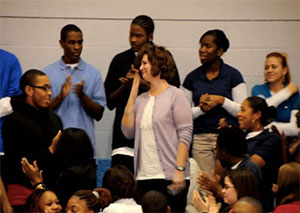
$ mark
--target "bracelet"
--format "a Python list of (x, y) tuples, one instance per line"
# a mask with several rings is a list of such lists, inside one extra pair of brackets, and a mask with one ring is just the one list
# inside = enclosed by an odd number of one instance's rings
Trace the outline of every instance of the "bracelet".
[(35, 190), (36, 189), (46, 189), (46, 185), (42, 182), (40, 182), (34, 185)]
[(181, 166), (176, 166), (176, 168), (175, 166), (176, 170), (181, 171), (185, 171), (185, 167)]

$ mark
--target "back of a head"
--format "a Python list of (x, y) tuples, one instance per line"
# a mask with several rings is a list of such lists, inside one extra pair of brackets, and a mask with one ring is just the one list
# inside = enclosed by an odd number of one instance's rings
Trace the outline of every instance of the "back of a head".
[(154, 32), (154, 28), (155, 28), (154, 22), (151, 17), (144, 15), (140, 15), (136, 17), (132, 20), (131, 25), (138, 25), (144, 29), (146, 31), (147, 35), (148, 35)]
[(158, 191), (153, 190), (148, 192), (143, 196), (141, 203), (143, 211), (144, 212), (168, 212), (168, 203), (166, 198), (162, 193)]
[(55, 156), (64, 163), (68, 166), (73, 166), (77, 164), (87, 164), (92, 158), (93, 160), (94, 153), (92, 145), (88, 136), (84, 130), (76, 128), (68, 128), (64, 130), (63, 130), (60, 137), (55, 153)]
[(219, 133), (217, 140), (217, 145), (220, 150), (224, 150), (227, 153), (235, 157), (243, 157), (247, 152), (247, 150), (246, 133), (239, 128), (231, 127), (225, 127), (227, 128), (222, 128)]
[(296, 200), (300, 200), (300, 164), (296, 162), (290, 162), (281, 166), (279, 170), (278, 177), (278, 185), (277, 200), (278, 204), (285, 204)]
[(248, 212), (255, 213), (261, 213), (263, 212), (263, 208), (261, 203), (256, 199), (252, 197), (246, 196), (241, 198), (237, 201), (236, 202), (233, 207), (232, 210), (233, 213), (250, 213)]
[(218, 29), (213, 29), (215, 30), (210, 30), (206, 32), (201, 36), (200, 41), (201, 42), (204, 37), (208, 35), (214, 36), (215, 38), (215, 42), (219, 50), (220, 49), (222, 48), (224, 53), (227, 51), (230, 45), (229, 41), (225, 34), (222, 30)]
[(117, 200), (124, 198), (134, 198), (136, 197), (136, 193), (137, 187), (135, 179), (133, 175), (126, 167), (119, 165), (117, 165), (107, 170), (104, 175), (103, 180), (103, 187), (108, 189), (111, 193), (112, 197), (112, 202), (114, 202)]
[(260, 121), (263, 126), (265, 126), (272, 122), (276, 117), (277, 115), (277, 111), (275, 107), (271, 106), (269, 107), (264, 99), (260, 97), (255, 96), (251, 96), (246, 99), (250, 104), (251, 109), (252, 107), (253, 112), (261, 112), (261, 116)]
[(109, 205), (111, 201), (111, 196), (110, 191), (104, 188), (97, 188), (92, 191), (93, 190), (80, 190), (75, 192), (72, 196), (78, 197), (81, 200), (85, 201), (86, 205), (88, 209), (93, 211), (94, 212), (98, 212), (102, 209), (103, 209)]
[(22, 76), (20, 80), (20, 88), (25, 94), (25, 87), (29, 85), (35, 85), (35, 83), (37, 76), (45, 76), (46, 74), (39, 70), (35, 69), (31, 69), (27, 71), (26, 71)]

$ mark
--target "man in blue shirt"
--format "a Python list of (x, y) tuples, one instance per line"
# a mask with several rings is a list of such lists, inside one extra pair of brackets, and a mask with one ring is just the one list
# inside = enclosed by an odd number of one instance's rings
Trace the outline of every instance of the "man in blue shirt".
[(44, 68), (43, 71), (49, 76), (52, 87), (52, 97), (50, 105), (51, 109), (55, 110), (62, 120), (64, 128), (73, 127), (82, 129), (86, 131), (94, 147), (94, 155), (96, 155), (95, 149), (96, 145), (94, 120), (99, 121), (102, 117), (104, 109), (106, 105), (106, 99), (105, 92), (100, 71), (83, 61), (80, 56), (83, 46), (83, 36), (81, 31), (76, 25), (68, 24), (61, 31), (61, 35), (60, 44), (64, 51), (64, 54), (59, 61)]
[(10, 102), (10, 98), (14, 95), (20, 94), (21, 92), (20, 88), (19, 87), (19, 82), (22, 75), (22, 72), (21, 67), (18, 60), (15, 55), (4, 50), (0, 49), (0, 155), (3, 155), (3, 141), (1, 132), (2, 126), (5, 116), (11, 113), (12, 112), (12, 108)]

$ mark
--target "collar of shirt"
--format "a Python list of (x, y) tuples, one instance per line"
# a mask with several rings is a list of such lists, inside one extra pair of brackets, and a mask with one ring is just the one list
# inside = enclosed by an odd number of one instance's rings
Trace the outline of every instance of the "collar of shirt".
[[(80, 57), (80, 59), (77, 66), (75, 67), (74, 68), (74, 69), (77, 68), (77, 70), (82, 71), (84, 70), (85, 63)], [(63, 55), (60, 59), (60, 62), (61, 70), (64, 70), (68, 68), (69, 67), (70, 67), (69, 65), (65, 64), (62, 58), (63, 58)]]
[(241, 160), (237, 163), (231, 167), (231, 170), (233, 170), (237, 169), (239, 165), (240, 165), (243, 160), (244, 159)]
[(256, 131), (254, 132), (249, 132), (246, 137), (246, 141), (247, 140), (254, 137), (258, 135), (262, 132), (264, 131)]
[[(221, 78), (226, 77), (226, 67), (222, 59), (220, 59), (221, 61), (221, 67), (220, 72), (217, 77), (213, 79), (213, 80)], [(199, 75), (202, 80), (206, 80), (209, 81), (206, 76), (206, 73), (203, 66), (201, 66), (200, 69), (201, 72), (199, 72)]]

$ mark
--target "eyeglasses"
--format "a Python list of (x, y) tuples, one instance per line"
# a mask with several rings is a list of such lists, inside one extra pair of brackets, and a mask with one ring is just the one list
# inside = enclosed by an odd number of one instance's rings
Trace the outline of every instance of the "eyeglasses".
[(48, 92), (50, 90), (51, 91), (52, 86), (42, 86), (28, 85), (31, 87), (41, 89), (45, 91), (46, 92)]
[(224, 185), (223, 189), (228, 190), (226, 189), (232, 188), (236, 188), (234, 186), (230, 186)]

